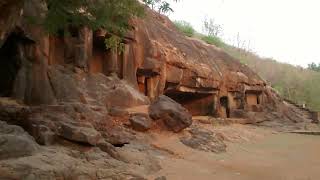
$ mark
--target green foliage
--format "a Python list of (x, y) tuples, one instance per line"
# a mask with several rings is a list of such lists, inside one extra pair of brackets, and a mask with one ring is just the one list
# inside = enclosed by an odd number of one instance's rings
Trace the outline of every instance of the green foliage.
[(195, 31), (191, 24), (185, 21), (175, 21), (174, 23), (176, 27), (177, 27), (179, 31), (186, 35), (186, 36), (191, 37), (195, 34)]
[[(129, 23), (129, 20), (133, 17), (142, 17), (144, 14), (144, 8), (138, 0), (45, 0), (49, 11), (44, 12), (45, 16), (38, 24), (42, 24), (47, 31), (52, 34), (56, 34), (61, 31), (68, 35), (70, 27), (76, 28), (84, 26), (88, 27), (93, 30), (96, 30), (100, 28), (104, 29), (113, 34), (111, 38), (105, 39), (106, 49), (116, 49), (121, 51), (123, 49), (122, 38), (127, 31), (132, 28)], [(146, 5), (157, 6), (159, 13), (167, 13), (173, 10), (167, 1), (157, 0), (142, 0)], [(37, 17), (31, 17), (31, 19), (40, 19)]]
[[(29, 17), (30, 22), (43, 25), (46, 31), (51, 34), (56, 34), (63, 31), (65, 35), (69, 34), (70, 27), (75, 28), (86, 26), (93, 30), (96, 30), (100, 28), (104, 29), (113, 34), (111, 38), (106, 40), (106, 44), (107, 48), (120, 48), (121, 46), (119, 39), (121, 39), (127, 31), (132, 28), (129, 23), (129, 20), (133, 17), (142, 17), (144, 14), (144, 7), (136, 0), (44, 0), (47, 4), (48, 10), (44, 12), (45, 16), (41, 20), (37, 17)], [(37, 22), (32, 22), (32, 20), (37, 20)]]
[(320, 72), (320, 62), (317, 66), (317, 64), (313, 62), (314, 63), (308, 64), (308, 69), (311, 70), (315, 71)]
[(169, 3), (167, 2), (162, 2), (159, 8), (159, 12), (165, 14), (169, 12), (173, 12), (173, 9), (171, 8)]
[(214, 45), (218, 47), (222, 47), (226, 44), (218, 37), (214, 36), (203, 36), (201, 39), (207, 43), (210, 44)]
[(106, 48), (111, 50), (115, 52), (118, 51), (118, 53), (120, 53), (124, 51), (124, 43), (123, 43), (121, 38), (117, 36), (111, 36), (110, 38), (106, 38), (105, 41)]
[[(29, 17), (30, 23), (43, 25), (49, 34), (56, 34), (63, 31), (65, 35), (70, 34), (70, 28), (77, 28), (85, 26), (93, 30), (96, 30), (100, 28), (104, 29), (112, 34), (112, 37), (105, 40), (106, 48), (109, 49), (117, 48), (119, 50), (123, 49), (122, 39), (125, 33), (132, 28), (129, 23), (129, 20), (133, 17), (142, 17), (144, 14), (144, 6), (137, 0), (43, 0), (46, 2), (48, 9), (44, 14), (44, 18), (34, 17)], [(157, 8), (160, 13), (167, 13), (173, 10), (167, 1), (159, 0), (142, 0), (145, 4)]]
[(142, 6), (135, 0), (65, 0), (61, 1), (53, 0), (46, 0), (48, 8), (45, 19), (43, 20), (43, 24), (49, 33), (56, 33), (60, 30), (64, 30), (71, 26), (74, 27), (87, 26), (92, 29), (95, 30), (99, 28), (103, 28), (109, 31), (120, 35), (124, 34), (127, 30), (131, 28), (128, 22), (131, 17), (138, 16), (142, 16), (144, 11)]

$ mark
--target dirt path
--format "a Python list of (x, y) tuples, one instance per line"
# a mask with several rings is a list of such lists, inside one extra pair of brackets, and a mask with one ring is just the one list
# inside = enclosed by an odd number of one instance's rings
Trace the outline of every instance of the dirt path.
[(220, 180), (320, 180), (320, 136), (313, 136), (293, 134), (276, 133), (260, 128), (254, 128), (245, 131), (243, 139), (248, 139), (246, 142), (228, 143), (228, 149), (226, 153), (218, 154), (198, 151), (187, 147), (178, 141), (177, 137), (166, 135), (169, 137), (159, 137), (156, 145), (174, 152), (175, 157), (160, 157), (162, 169), (157, 175), (165, 175), (170, 180), (211, 180), (215, 179)]

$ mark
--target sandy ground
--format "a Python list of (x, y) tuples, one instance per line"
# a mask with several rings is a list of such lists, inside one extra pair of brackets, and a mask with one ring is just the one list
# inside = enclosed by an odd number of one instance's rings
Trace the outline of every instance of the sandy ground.
[(232, 125), (224, 128), (220, 128), (212, 129), (216, 132), (223, 132), (226, 136), (228, 147), (226, 153), (216, 154), (195, 150), (185, 146), (179, 142), (178, 137), (166, 134), (158, 134), (154, 145), (163, 149), (166, 149), (173, 154), (172, 157), (166, 156), (159, 157), (163, 169), (156, 176), (165, 176), (170, 180), (211, 180), (215, 179), (220, 180), (320, 180), (320, 136), (303, 135), (283, 133), (276, 133), (270, 130), (251, 126)]

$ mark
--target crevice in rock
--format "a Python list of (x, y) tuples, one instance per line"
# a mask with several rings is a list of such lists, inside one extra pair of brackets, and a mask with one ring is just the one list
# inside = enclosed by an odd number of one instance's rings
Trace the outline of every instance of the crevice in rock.
[(117, 147), (121, 148), (125, 146), (126, 145), (131, 144), (129, 143), (120, 143), (118, 144), (111, 144), (115, 147)]
[(52, 82), (51, 76), (50, 75), (48, 70), (47, 73), (46, 73), (50, 87), (52, 90), (53, 94), (55, 98), (57, 97), (57, 93)]

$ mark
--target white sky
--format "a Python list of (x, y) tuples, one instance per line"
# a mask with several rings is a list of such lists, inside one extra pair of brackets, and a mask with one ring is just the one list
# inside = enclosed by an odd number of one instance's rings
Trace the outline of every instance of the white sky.
[(308, 63), (315, 62), (320, 63), (320, 0), (180, 0), (180, 2), (171, 4), (175, 12), (170, 14), (170, 18), (174, 20), (184, 20), (192, 24), (197, 31), (201, 32), (203, 21), (205, 17), (214, 18), (217, 23), (222, 25), (224, 30), (222, 38), (231, 45), (235, 43), (238, 32), (242, 41), (250, 42), (250, 49), (263, 57), (271, 57), (279, 61), (306, 67)]

